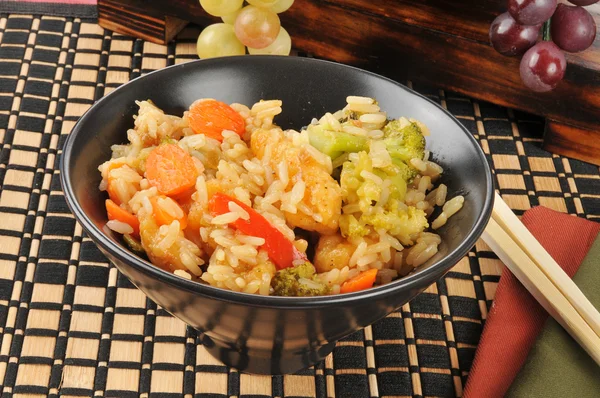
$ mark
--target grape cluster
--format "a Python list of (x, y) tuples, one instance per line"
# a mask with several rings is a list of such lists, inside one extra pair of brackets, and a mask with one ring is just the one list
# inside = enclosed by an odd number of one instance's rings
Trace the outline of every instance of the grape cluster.
[(592, 15), (583, 7), (596, 3), (600, 0), (568, 0), (573, 6), (562, 4), (558, 4), (557, 0), (508, 0), (508, 11), (498, 16), (491, 25), (489, 34), (491, 43), (495, 50), (506, 56), (522, 56), (520, 64), (520, 75), (524, 85), (536, 92), (546, 92), (552, 90), (563, 79), (567, 65), (563, 51), (573, 53), (584, 51), (593, 44), (596, 34), (596, 26)]
[(291, 39), (287, 31), (281, 26), (278, 14), (288, 10), (295, 0), (241, 0), (200, 0), (200, 4), (205, 11), (212, 16), (221, 17), (223, 23), (216, 23), (204, 28), (197, 40), (197, 53), (201, 59), (207, 58), (238, 55), (246, 55), (246, 47), (249, 54), (260, 54), (289, 55), (291, 48)]

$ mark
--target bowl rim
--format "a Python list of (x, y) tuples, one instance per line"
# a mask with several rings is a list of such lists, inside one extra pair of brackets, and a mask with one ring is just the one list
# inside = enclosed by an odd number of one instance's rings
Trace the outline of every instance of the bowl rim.
[[(484, 153), (476, 139), (451, 113), (429, 98), (389, 78), (364, 69), (331, 61), (312, 58), (265, 55), (255, 58), (243, 55), (235, 56), (195, 60), (162, 68), (137, 77), (120, 86), (98, 100), (82, 115), (73, 127), (64, 144), (59, 166), (60, 180), (67, 205), (84, 230), (94, 242), (107, 252), (141, 272), (160, 281), (192, 293), (210, 297), (222, 301), (258, 307), (300, 309), (338, 305), (347, 305), (370, 299), (374, 300), (389, 296), (402, 289), (423, 289), (435, 282), (441, 269), (444, 274), (470, 251), (483, 232), (491, 216), (494, 199), (494, 185), (491, 169)], [(358, 292), (323, 296), (304, 297), (266, 296), (232, 291), (188, 280), (160, 268), (134, 254), (108, 237), (86, 214), (76, 199), (70, 180), (70, 171), (67, 166), (71, 160), (73, 143), (82, 131), (81, 127), (97, 107), (108, 102), (121, 91), (131, 88), (149, 76), (192, 67), (215, 66), (237, 62), (251, 62), (258, 59), (273, 62), (301, 62), (329, 67), (348, 69), (386, 81), (415, 96), (427, 101), (435, 106), (459, 126), (473, 145), (485, 169), (486, 182), (486, 195), (482, 212), (478, 216), (472, 229), (458, 246), (437, 262), (425, 269), (398, 279), (389, 283)]]

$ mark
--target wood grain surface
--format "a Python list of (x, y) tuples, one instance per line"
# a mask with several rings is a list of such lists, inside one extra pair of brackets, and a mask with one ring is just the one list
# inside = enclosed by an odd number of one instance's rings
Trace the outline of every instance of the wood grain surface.
[[(524, 87), (519, 76), (519, 58), (507, 58), (495, 52), (488, 43), (488, 31), (491, 21), (506, 8), (503, 0), (466, 0), (458, 2), (447, 0), (374, 0), (367, 2), (359, 0), (301, 0), (280, 16), (283, 24), (292, 36), (295, 48), (312, 54), (316, 57), (352, 65), (377, 72), (397, 80), (409, 79), (438, 85), (444, 88), (480, 99), (543, 116), (552, 120), (551, 132), (562, 126), (562, 130), (572, 132), (545, 146), (553, 151), (600, 165), (600, 150), (576, 150), (584, 147), (597, 148), (593, 143), (600, 140), (600, 39), (584, 53), (567, 55), (568, 65), (565, 79), (554, 91), (547, 93), (535, 93)], [(174, 0), (167, 2), (159, 0), (100, 0), (100, 25), (127, 34), (132, 34), (157, 42), (170, 35), (158, 32), (166, 29), (166, 24), (154, 24), (151, 15), (168, 15), (204, 25), (221, 20), (207, 15), (196, 0)], [(118, 6), (129, 9), (132, 15), (115, 13), (106, 7), (114, 8)], [(600, 4), (588, 8), (600, 24)]]

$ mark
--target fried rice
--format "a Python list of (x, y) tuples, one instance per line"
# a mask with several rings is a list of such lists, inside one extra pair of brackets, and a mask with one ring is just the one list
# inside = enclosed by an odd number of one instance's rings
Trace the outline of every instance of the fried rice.
[[(463, 207), (464, 197), (456, 196), (448, 200), (448, 188), (439, 182), (444, 169), (431, 160), (429, 151), (406, 162), (414, 174), (407, 182), (403, 196), (397, 192), (397, 180), (379, 172), (393, 162), (381, 141), (388, 118), (372, 98), (350, 96), (344, 109), (313, 120), (311, 124), (369, 140), (369, 150), (356, 153), (345, 153), (333, 158), (316, 149), (311, 143), (308, 130), (283, 130), (274, 123), (274, 118), (282, 112), (282, 100), (263, 100), (249, 107), (242, 104), (229, 105), (245, 121), (242, 133), (223, 129), (221, 141), (192, 129), (189, 109), (181, 116), (168, 115), (150, 101), (137, 101), (139, 110), (127, 135), (128, 143), (112, 146), (112, 158), (98, 167), (102, 177), (99, 189), (108, 193), (110, 200), (139, 223), (139, 228), (123, 218), (109, 216), (106, 227), (124, 236), (129, 246), (154, 264), (181, 277), (228, 290), (265, 295), (275, 294), (273, 280), (279, 269), (267, 247), (265, 238), (244, 233), (237, 227), (239, 221), (248, 221), (254, 212), (259, 214), (316, 267), (316, 274), (311, 283), (324, 283), (328, 295), (343, 292), (344, 283), (371, 269), (377, 269), (376, 284), (384, 284), (410, 273), (437, 253), (442, 240), (435, 232)], [(147, 161), (154, 149), (166, 144), (178, 146), (191, 160), (195, 178), (192, 188), (183, 195), (164, 195), (148, 176)], [(217, 214), (209, 209), (209, 202), (218, 191), (235, 200), (228, 202), (227, 211)], [(415, 124), (425, 137), (428, 129), (418, 121), (401, 118), (400, 125)], [(349, 113), (354, 119), (348, 123)]]

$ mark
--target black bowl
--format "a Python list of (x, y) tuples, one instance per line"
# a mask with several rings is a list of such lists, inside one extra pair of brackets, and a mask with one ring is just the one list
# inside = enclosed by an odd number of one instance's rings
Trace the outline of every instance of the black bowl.
[[(472, 248), (487, 224), (493, 203), (493, 185), (489, 165), (477, 142), (458, 121), (434, 102), (389, 79), (348, 66), (306, 58), (267, 56), (242, 56), (198, 61), (172, 66), (138, 78), (115, 90), (99, 101), (78, 121), (65, 144), (61, 162), (61, 179), (67, 203), (86, 232), (111, 262), (154, 302), (202, 333), (203, 343), (210, 353), (228, 365), (250, 373), (277, 374), (294, 372), (318, 362), (331, 352), (337, 340), (380, 319), (409, 301), (441, 277)], [(434, 159), (446, 169), (443, 178), (451, 196), (460, 193), (466, 196), (464, 208), (439, 231), (443, 239), (439, 254), (403, 279), (359, 293), (311, 298), (267, 297), (233, 292), (185, 280), (158, 268), (127, 250), (118, 236), (105, 232), (106, 215), (104, 205), (105, 195), (98, 190), (100, 176), (97, 167), (111, 156), (110, 145), (126, 142), (126, 130), (132, 126), (136, 100), (150, 99), (168, 113), (181, 114), (195, 100), (202, 97), (212, 97), (229, 103), (236, 102), (250, 105), (261, 99), (282, 99), (284, 112), (275, 119), (284, 128), (300, 128), (326, 112), (343, 108), (347, 95), (375, 97), (390, 116), (415, 118), (425, 123), (431, 131), (428, 144)]]

